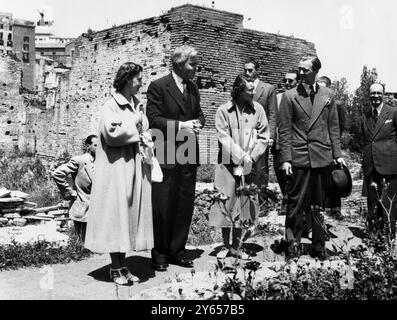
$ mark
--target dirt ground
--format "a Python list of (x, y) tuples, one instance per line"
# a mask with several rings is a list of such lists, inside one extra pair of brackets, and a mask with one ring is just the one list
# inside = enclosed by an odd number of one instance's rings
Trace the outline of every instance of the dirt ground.
[[(0, 272), (0, 299), (14, 300), (18, 299), (27, 300), (56, 300), (60, 299), (71, 300), (85, 299), (90, 300), (102, 299), (107, 300), (119, 299), (123, 300), (138, 296), (143, 292), (171, 281), (180, 275), (189, 274), (191, 270), (171, 264), (166, 272), (156, 272), (151, 265), (150, 251), (127, 254), (128, 268), (144, 281), (130, 286), (117, 286), (110, 281), (108, 274), (110, 266), (110, 257), (106, 254), (96, 254), (86, 260), (65, 264), (59, 264), (37, 268), (26, 268)], [(220, 248), (220, 243), (207, 246), (187, 247), (188, 257), (194, 260), (194, 268), (196, 273), (213, 271), (217, 262), (215, 255)], [(283, 256), (274, 254), (270, 247), (275, 239), (279, 239), (283, 236), (273, 232), (272, 236), (258, 236), (248, 239), (246, 247), (256, 254), (252, 259), (258, 262), (284, 260)], [(342, 223), (337, 223), (332, 218), (327, 221), (332, 226), (333, 240), (327, 242), (327, 247), (332, 250), (332, 243), (341, 243), (350, 236), (354, 238), (349, 242), (353, 245), (361, 244), (361, 239), (355, 236), (351, 230), (359, 230), (355, 224), (348, 220)], [(283, 226), (285, 216), (279, 216), (274, 212), (260, 222), (270, 224), (274, 231)]]

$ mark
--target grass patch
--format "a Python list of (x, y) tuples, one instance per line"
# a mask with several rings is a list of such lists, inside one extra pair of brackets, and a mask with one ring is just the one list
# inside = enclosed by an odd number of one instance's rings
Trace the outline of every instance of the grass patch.
[(0, 245), (0, 271), (22, 268), (23, 267), (40, 267), (44, 265), (50, 265), (60, 263), (68, 263), (74, 261), (80, 261), (92, 255), (92, 252), (87, 249), (85, 249), (83, 244), (74, 233), (74, 229), (70, 228), (68, 232), (69, 239), (66, 244), (62, 246), (58, 243), (38, 240), (32, 243), (21, 244), (13, 240), (10, 244)]

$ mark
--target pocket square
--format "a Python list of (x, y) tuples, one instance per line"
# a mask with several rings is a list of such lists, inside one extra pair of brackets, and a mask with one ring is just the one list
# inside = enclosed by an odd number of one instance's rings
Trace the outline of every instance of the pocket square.
[(386, 124), (390, 122), (392, 122), (392, 119), (389, 119), (385, 121), (385, 125)]

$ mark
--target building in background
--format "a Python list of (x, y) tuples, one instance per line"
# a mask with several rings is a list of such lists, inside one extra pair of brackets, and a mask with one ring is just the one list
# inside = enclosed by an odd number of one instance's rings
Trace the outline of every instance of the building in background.
[(55, 65), (62, 67), (66, 66), (70, 60), (70, 52), (66, 52), (66, 47), (68, 43), (74, 40), (74, 38), (68, 38), (58, 37), (54, 35), (54, 21), (52, 20), (46, 19), (44, 10), (39, 10), (40, 18), (36, 23), (36, 37), (35, 35), (36, 50), (39, 55), (49, 58), (55, 61)]
[(0, 54), (13, 55), (18, 60), (22, 62), (22, 68), (21, 85), (23, 89), (34, 90), (34, 85), (35, 77), (34, 73), (35, 65), (35, 24), (31, 21), (20, 19), (14, 19), (12, 13), (0, 13)]

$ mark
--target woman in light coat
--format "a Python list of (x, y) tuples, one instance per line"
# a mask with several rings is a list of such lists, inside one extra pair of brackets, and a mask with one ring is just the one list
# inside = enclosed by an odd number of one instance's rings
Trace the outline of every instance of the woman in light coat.
[[(215, 117), (215, 124), (218, 135), (219, 146), (218, 163), (222, 164), (223, 172), (218, 170), (215, 175), (215, 185), (223, 195), (229, 197), (224, 206), (214, 205), (211, 209), (209, 220), (210, 225), (222, 228), (224, 246), (218, 255), (219, 259), (230, 255), (242, 258), (247, 256), (238, 251), (241, 242), (242, 228), (254, 223), (257, 217), (258, 211), (257, 194), (252, 197), (237, 197), (236, 189), (246, 183), (250, 184), (255, 181), (254, 176), (257, 172), (252, 171), (253, 164), (266, 150), (270, 136), (267, 118), (264, 108), (258, 103), (253, 101), (254, 89), (253, 79), (240, 75), (235, 80), (231, 91), (232, 100), (218, 108)], [(232, 228), (232, 243), (230, 243), (230, 232)], [(250, 199), (256, 199), (254, 204)]]
[(151, 198), (151, 166), (145, 162), (142, 143), (143, 136), (147, 137), (148, 120), (140, 108), (139, 100), (135, 96), (138, 92), (142, 84), (142, 66), (129, 62), (122, 65), (119, 69), (113, 84), (115, 91), (112, 96), (102, 107), (99, 126), (99, 138), (97, 151), (95, 175), (92, 188), (91, 203), (88, 215), (87, 230), (85, 247), (95, 252), (105, 252), (110, 253), (111, 262), (110, 277), (115, 283), (124, 285), (139, 280), (136, 276), (132, 275), (126, 266), (125, 257), (126, 252), (150, 249), (153, 247), (153, 232)]

